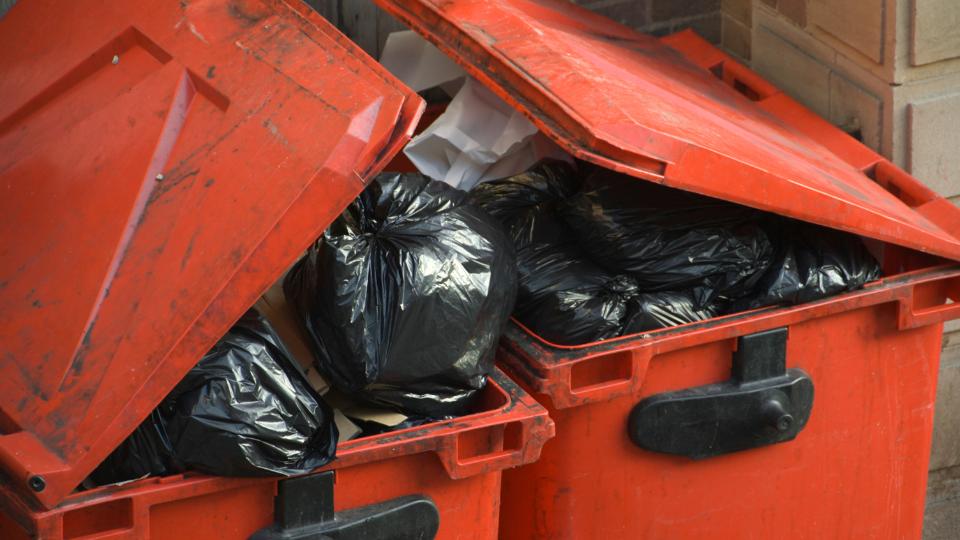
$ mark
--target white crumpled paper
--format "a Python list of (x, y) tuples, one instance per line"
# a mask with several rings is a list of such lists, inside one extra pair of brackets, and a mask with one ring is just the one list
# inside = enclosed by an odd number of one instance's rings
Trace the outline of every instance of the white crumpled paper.
[(443, 181), (462, 190), (469, 190), (479, 182), (511, 176), (525, 171), (541, 159), (548, 157), (569, 159), (563, 151), (545, 136), (527, 119), (474, 79), (468, 78), (444, 113), (406, 146), (404, 152), (421, 173), (433, 179)]
[[(410, 141), (403, 151), (421, 173), (435, 180), (443, 181), (462, 190), (469, 190), (479, 182), (511, 176), (525, 171), (543, 158), (570, 159), (568, 155), (539, 131), (532, 123), (476, 80), (467, 77), (447, 109), (423, 132)], [(435, 47), (417, 35), (409, 31), (393, 33), (388, 37), (380, 62), (398, 78), (417, 92), (437, 86), (450, 90), (465, 74), (460, 68)]]

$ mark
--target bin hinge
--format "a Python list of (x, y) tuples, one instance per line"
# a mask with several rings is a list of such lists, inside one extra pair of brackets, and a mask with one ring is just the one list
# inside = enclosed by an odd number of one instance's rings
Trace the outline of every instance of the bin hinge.
[(814, 387), (811, 378), (801, 369), (786, 369), (787, 327), (739, 337), (737, 350), (733, 356), (731, 379), (720, 383), (653, 395), (643, 400), (632, 409), (628, 422), (628, 432), (631, 439), (639, 447), (652, 451), (701, 459), (793, 440), (805, 426), (812, 410)]
[(439, 528), (439, 512), (433, 501), (428, 497), (421, 495), (412, 495), (335, 513), (333, 507), (334, 471), (327, 471), (314, 475), (287, 479), (279, 481), (275, 504), (275, 523), (253, 534), (250, 540), (433, 540)]

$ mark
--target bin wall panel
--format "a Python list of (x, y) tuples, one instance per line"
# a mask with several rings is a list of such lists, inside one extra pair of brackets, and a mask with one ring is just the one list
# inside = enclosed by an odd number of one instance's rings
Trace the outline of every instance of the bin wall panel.
[[(50, 512), (37, 522), (37, 540), (62, 540), (76, 538), (111, 538), (136, 540), (224, 539), (244, 540), (257, 531), (272, 524), (274, 520), (273, 498), (276, 492), (276, 480), (218, 482), (201, 488), (186, 481), (161, 483), (132, 492), (128, 497), (108, 498), (80, 509)], [(434, 455), (420, 454), (351, 467), (338, 471), (334, 490), (336, 511), (349, 510), (408, 495), (425, 495), (431, 498), (440, 511), (440, 527), (436, 539), (492, 540), (497, 538), (500, 505), (501, 475), (498, 471), (455, 480), (449, 477)], [(12, 540), (31, 537), (0, 513), (0, 538)], [(128, 501), (131, 508), (127, 514), (118, 514), (113, 501)]]
[(634, 405), (647, 396), (729, 379), (732, 340), (724, 340), (653, 356), (640, 389), (627, 396), (570, 408), (554, 409), (549, 396), (539, 394), (557, 425), (557, 437), (545, 447), (539, 463), (505, 473), (500, 538), (764, 538), (773, 531), (782, 538), (920, 538), (941, 333), (938, 325), (898, 331), (896, 304), (886, 303), (789, 325), (787, 366), (803, 368), (814, 381), (815, 397), (810, 421), (794, 441), (699, 461), (649, 452), (636, 447), (627, 436), (626, 419)]
[(437, 538), (490, 539), (497, 538), (500, 509), (501, 473), (481, 474), (455, 481), (450, 479), (437, 457), (431, 454), (418, 454), (397, 459), (373, 463), (363, 466), (343, 469), (337, 473), (335, 494), (337, 511), (363, 506), (409, 494), (429, 494), (436, 504), (440, 512), (440, 527)]
[(152, 540), (182, 540), (186, 538), (244, 538), (273, 522), (273, 499), (276, 489), (274, 482), (262, 482), (255, 485), (166, 501), (143, 508), (141, 512), (148, 515), (147, 525), (134, 532), (131, 538), (141, 535)]

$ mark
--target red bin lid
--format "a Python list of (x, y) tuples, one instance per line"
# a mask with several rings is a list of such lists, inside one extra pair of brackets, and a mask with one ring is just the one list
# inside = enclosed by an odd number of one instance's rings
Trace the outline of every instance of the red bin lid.
[(0, 466), (6, 484), (34, 495), (46, 508), (57, 504), (139, 424), (180, 379), (362, 189), (365, 183), (407, 142), (424, 103), (302, 2), (275, 0), (159, 0), (127, 2), (32, 0), (18, 3), (0, 22), (0, 234)]
[[(827, 135), (837, 130), (823, 122), (824, 137), (797, 129), (784, 116), (771, 113), (766, 105), (790, 100), (742, 66), (743, 80), (734, 80), (720, 70), (738, 67), (733, 62), (719, 63), (723, 54), (715, 50), (716, 65), (700, 65), (665, 42), (637, 32), (563, 0), (376, 0), (382, 7), (426, 37), (529, 118), (551, 138), (576, 157), (647, 180), (765, 210), (954, 259), (960, 259), (960, 211), (863, 146), (855, 159), (841, 157)], [(881, 186), (901, 182), (899, 198)], [(741, 93), (730, 84), (744, 85)], [(810, 114), (797, 106), (801, 116)]]

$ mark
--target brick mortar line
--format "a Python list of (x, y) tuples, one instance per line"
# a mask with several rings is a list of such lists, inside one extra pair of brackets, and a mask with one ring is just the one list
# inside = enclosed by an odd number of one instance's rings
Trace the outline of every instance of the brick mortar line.
[(645, 31), (657, 31), (665, 28), (669, 28), (694, 22), (708, 19), (718, 14), (722, 14), (722, 10), (715, 10), (707, 13), (684, 17), (671, 19), (655, 23), (651, 23), (643, 26), (642, 29)]
[(636, 0), (595, 0), (594, 2), (579, 4), (583, 7), (590, 9), (599, 9), (632, 3)]

